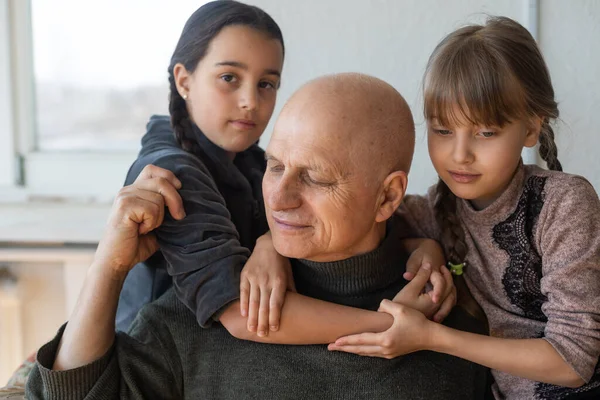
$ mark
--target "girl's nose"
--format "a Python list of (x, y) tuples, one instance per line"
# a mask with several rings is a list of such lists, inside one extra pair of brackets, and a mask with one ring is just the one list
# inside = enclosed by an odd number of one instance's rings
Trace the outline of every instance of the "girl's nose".
[(239, 107), (244, 110), (249, 111), (254, 111), (258, 106), (258, 90), (254, 87), (246, 87), (240, 91), (239, 102)]

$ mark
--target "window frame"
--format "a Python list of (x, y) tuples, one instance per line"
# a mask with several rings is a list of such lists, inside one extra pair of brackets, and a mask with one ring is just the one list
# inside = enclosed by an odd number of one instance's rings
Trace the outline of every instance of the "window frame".
[(0, 187), (6, 187), (14, 185), (17, 179), (16, 172), (14, 134), (13, 120), (12, 93), (10, 54), (10, 43), (8, 39), (10, 31), (9, 24), (9, 13), (8, 0), (0, 0), (0, 87), (5, 88), (4, 90), (0, 90)]
[(35, 142), (36, 129), (35, 84), (33, 50), (31, 0), (0, 0), (0, 87), (6, 87), (0, 94), (0, 203), (31, 200), (42, 201), (80, 201), (95, 203), (109, 203), (122, 185), (129, 167), (137, 155), (137, 151), (43, 151), (36, 149)]

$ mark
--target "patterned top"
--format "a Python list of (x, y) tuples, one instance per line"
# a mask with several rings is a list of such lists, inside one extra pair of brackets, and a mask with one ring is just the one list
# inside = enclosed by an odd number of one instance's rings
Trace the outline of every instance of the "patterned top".
[[(563, 399), (572, 394), (600, 389), (600, 370), (598, 363), (600, 352), (600, 201), (591, 184), (582, 177), (554, 171), (548, 171), (532, 165), (521, 165), (508, 188), (495, 202), (483, 210), (477, 211), (465, 200), (459, 200), (457, 211), (465, 234), (468, 251), (466, 259), (465, 280), (472, 294), (487, 314), (491, 336), (509, 338), (543, 338), (549, 342), (587, 384), (577, 389), (570, 389), (520, 378), (498, 371), (492, 371), (495, 379), (494, 392), (497, 399)], [(431, 187), (426, 196), (408, 196), (398, 212), (406, 225), (404, 235), (409, 236), (429, 237), (440, 240), (441, 233), (434, 216), (433, 205), (436, 187)]]

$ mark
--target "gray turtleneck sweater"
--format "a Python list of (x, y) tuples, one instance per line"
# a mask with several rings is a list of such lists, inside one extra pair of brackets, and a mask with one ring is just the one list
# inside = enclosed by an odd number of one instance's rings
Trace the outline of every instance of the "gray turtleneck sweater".
[[(134, 322), (128, 334), (118, 333), (113, 347), (101, 358), (89, 365), (73, 370), (60, 372), (51, 370), (64, 327), (53, 340), (41, 348), (37, 357), (38, 362), (29, 380), (27, 390), (29, 399), (200, 399), (411, 399), (482, 399), (486, 383), (486, 369), (472, 363), (447, 355), (430, 352), (418, 352), (391, 360), (365, 357), (339, 352), (329, 352), (324, 345), (299, 346), (262, 344), (234, 339), (219, 323), (205, 330), (198, 326), (193, 313), (182, 304), (171, 289), (161, 298), (143, 309)], [(405, 283), (402, 276), (406, 259), (399, 249), (397, 236), (390, 234), (376, 251), (338, 262), (318, 263), (302, 260), (293, 260), (293, 271), (298, 292), (321, 299), (363, 308), (376, 309), (382, 299), (393, 297)], [(458, 308), (446, 319), (449, 325), (476, 332), (480, 326)]]

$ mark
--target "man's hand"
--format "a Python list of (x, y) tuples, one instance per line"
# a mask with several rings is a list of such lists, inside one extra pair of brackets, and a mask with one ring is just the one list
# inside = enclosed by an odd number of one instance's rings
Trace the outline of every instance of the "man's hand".
[(383, 300), (378, 311), (389, 313), (394, 319), (392, 326), (386, 331), (379, 333), (365, 333), (343, 337), (328, 345), (328, 351), (341, 351), (365, 356), (378, 357), (389, 359), (416, 351), (427, 349), (430, 336), (430, 330), (432, 323), (421, 312), (389, 300)]
[(279, 327), (281, 312), (284, 303), (286, 290), (296, 291), (291, 270), (291, 265), (288, 259), (278, 254), (273, 246), (270, 231), (259, 238), (252, 254), (242, 270), (240, 285), (240, 309), (242, 317), (248, 316), (247, 329), (252, 332), (256, 332), (259, 337), (267, 336), (269, 331), (277, 331)]
[(181, 187), (181, 183), (172, 172), (149, 164), (142, 171), (134, 183), (121, 189), (115, 199), (109, 218), (106, 229), (97, 249), (94, 261), (96, 265), (103, 265), (112, 269), (115, 274), (122, 276), (126, 275), (134, 265), (147, 259), (159, 248), (154, 236), (151, 231), (160, 226), (163, 220), (166, 205), (174, 219), (181, 219), (185, 217), (182, 200), (177, 191)]
[(120, 291), (126, 275), (135, 264), (146, 259), (158, 249), (157, 241), (150, 232), (163, 222), (165, 203), (174, 218), (181, 219), (185, 217), (182, 201), (176, 189), (181, 187), (181, 182), (168, 170), (149, 165), (141, 173), (133, 184), (121, 189), (112, 207), (105, 233), (99, 244), (93, 263), (89, 269), (77, 302), (59, 345), (53, 366), (53, 370), (67, 370), (87, 365), (103, 356), (111, 347), (115, 337), (115, 319)]
[(430, 239), (404, 239), (403, 245), (411, 254), (407, 262), (406, 271), (404, 274), (404, 278), (410, 281), (424, 265), (430, 265), (432, 270), (430, 278), (431, 287), (426, 289), (431, 292), (432, 299), (439, 307), (432, 319), (437, 322), (442, 322), (456, 304), (457, 300), (457, 292), (453, 282), (451, 274), (445, 266), (445, 260), (443, 250), (439, 244), (435, 241)]

